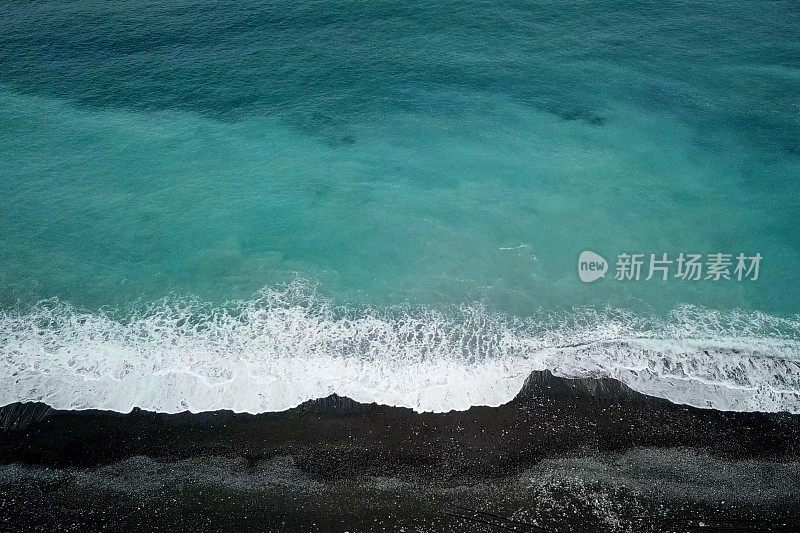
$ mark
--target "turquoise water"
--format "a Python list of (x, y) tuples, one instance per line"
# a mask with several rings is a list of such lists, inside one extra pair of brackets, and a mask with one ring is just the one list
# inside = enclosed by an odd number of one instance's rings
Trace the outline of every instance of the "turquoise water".
[[(631, 316), (691, 325), (674, 317), (690, 304), (714, 324), (717, 312), (762, 318), (756, 337), (796, 338), (800, 236), (800, 8), (793, 2), (413, 2), (138, 2), (50, 2), (5, 4), (0, 42), (0, 298), (5, 315), (6, 355), (17, 373), (20, 360), (52, 353), (81, 337), (64, 358), (137, 361), (141, 354), (126, 329), (125, 354), (104, 345), (89, 355), (85, 337), (108, 339), (146, 309), (192, 296), (214, 315), (235, 300), (263, 303), (258, 291), (289, 291), (302, 279), (302, 296), (280, 307), (315, 298), (391, 322), (391, 307), (412, 306), (416, 317), (461, 306), (478, 306), (486, 316), (530, 322), (546, 317), (630, 310)], [(586, 285), (577, 276), (577, 255), (589, 248), (612, 262), (618, 253), (759, 253), (764, 257), (757, 281), (615, 281), (613, 275)], [(42, 308), (38, 301), (56, 298), (66, 323), (82, 313), (98, 321), (91, 333), (52, 329), (51, 345), (34, 345), (24, 333)], [(147, 342), (172, 344), (189, 334), (175, 328), (168, 337)], [(392, 341), (384, 347), (396, 359), (405, 343)], [(753, 337), (753, 331), (725, 330), (726, 337)], [(468, 360), (487, 355), (472, 345)]]

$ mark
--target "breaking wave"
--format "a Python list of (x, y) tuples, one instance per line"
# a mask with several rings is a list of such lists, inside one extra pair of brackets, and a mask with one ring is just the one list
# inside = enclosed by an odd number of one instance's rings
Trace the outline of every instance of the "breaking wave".
[(124, 314), (114, 311), (86, 312), (54, 299), (25, 310), (0, 312), (0, 405), (20, 401), (39, 401), (61, 409), (105, 409), (126, 412), (134, 407), (163, 412), (229, 410), (252, 413), (285, 410), (303, 402), (335, 393), (360, 401), (407, 407), (420, 411), (463, 410), (475, 405), (497, 406), (513, 399), (532, 371), (548, 369), (561, 377), (611, 377), (638, 391), (688, 405), (722, 410), (800, 413), (800, 317), (780, 318), (750, 311), (717, 311), (690, 306), (678, 308), (665, 318), (642, 317), (626, 311), (580, 309), (565, 315), (540, 315), (521, 319), (491, 313), (479, 305), (443, 310), (400, 308), (354, 310), (335, 306), (301, 282), (263, 290), (252, 299), (216, 306), (192, 300), (166, 299)]

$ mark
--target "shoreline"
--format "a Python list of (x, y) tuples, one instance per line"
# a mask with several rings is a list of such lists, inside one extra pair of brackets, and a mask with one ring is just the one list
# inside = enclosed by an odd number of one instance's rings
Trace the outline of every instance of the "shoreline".
[[(0, 463), (18, 461), (42, 464), (92, 466), (134, 455), (186, 457), (204, 452), (216, 454), (247, 454), (256, 440), (266, 446), (260, 455), (322, 443), (344, 443), (343, 439), (356, 439), (361, 448), (378, 450), (387, 445), (384, 439), (399, 438), (404, 430), (417, 448), (433, 443), (469, 449), (526, 444), (533, 451), (515, 459), (535, 460), (573, 450), (619, 451), (643, 446), (705, 448), (727, 457), (800, 457), (800, 415), (787, 413), (732, 412), (686, 406), (637, 392), (612, 378), (561, 378), (546, 371), (531, 373), (514, 400), (496, 407), (475, 406), (463, 411), (417, 413), (409, 408), (362, 403), (337, 395), (309, 401), (285, 411), (250, 414), (224, 410), (195, 413), (158, 413), (135, 408), (128, 413), (100, 410), (58, 410), (41, 403), (16, 403), (0, 408)], [(187, 438), (194, 433), (201, 435), (204, 445), (187, 446)], [(443, 437), (454, 439), (449, 445)], [(90, 446), (98, 452), (88, 452)]]
[[(517, 397), (506, 405), (440, 413), (415, 413), (411, 409), (367, 404), (336, 396), (309, 402), (287, 411), (255, 415), (228, 411), (164, 414), (135, 410), (126, 414), (103, 411), (56, 411), (40, 405), (11, 405), (0, 410), (0, 523), (28, 523), (30, 531), (53, 523), (133, 531), (195, 527), (236, 531), (501, 531), (604, 531), (699, 531), (701, 523), (747, 532), (755, 520), (800, 527), (793, 510), (800, 502), (800, 415), (723, 412), (684, 406), (640, 394), (611, 379), (570, 380), (533, 372)], [(92, 514), (75, 513), (85, 498), (92, 500)], [(637, 522), (644, 515), (656, 517), (647, 525)], [(136, 513), (143, 508), (152, 509), (146, 516)]]

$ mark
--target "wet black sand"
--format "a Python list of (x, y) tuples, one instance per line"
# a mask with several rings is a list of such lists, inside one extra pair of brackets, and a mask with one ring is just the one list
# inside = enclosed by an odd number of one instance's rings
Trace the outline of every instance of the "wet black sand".
[(96, 411), (55, 411), (41, 405), (11, 405), (0, 413), (0, 530), (79, 531), (462, 531), (800, 531), (800, 417), (783, 414), (728, 413), (691, 408), (644, 396), (610, 380), (562, 380), (545, 373), (532, 375), (523, 391), (508, 405), (442, 414), (417, 414), (407, 409), (362, 404), (334, 396), (284, 412), (253, 415), (224, 412), (167, 415), (140, 411), (124, 414)]

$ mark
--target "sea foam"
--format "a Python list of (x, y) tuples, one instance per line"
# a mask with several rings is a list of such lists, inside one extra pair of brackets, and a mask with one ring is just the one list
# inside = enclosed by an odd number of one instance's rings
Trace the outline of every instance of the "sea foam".
[(399, 308), (354, 310), (335, 306), (301, 283), (264, 289), (253, 299), (216, 306), (191, 300), (167, 299), (131, 312), (86, 312), (52, 299), (25, 310), (0, 313), (0, 405), (20, 401), (39, 401), (60, 409), (104, 409), (126, 412), (134, 407), (161, 412), (231, 410), (252, 413), (283, 410), (335, 393), (355, 400), (438, 412), (504, 404), (515, 397), (531, 371), (547, 369), (563, 377), (612, 377), (638, 391), (688, 405), (722, 410), (800, 413), (800, 320), (742, 311), (723, 312), (687, 306), (675, 310), (666, 318), (641, 317), (627, 311), (582, 309), (566, 314), (543, 314), (521, 319), (491, 313), (479, 305), (443, 310)]

